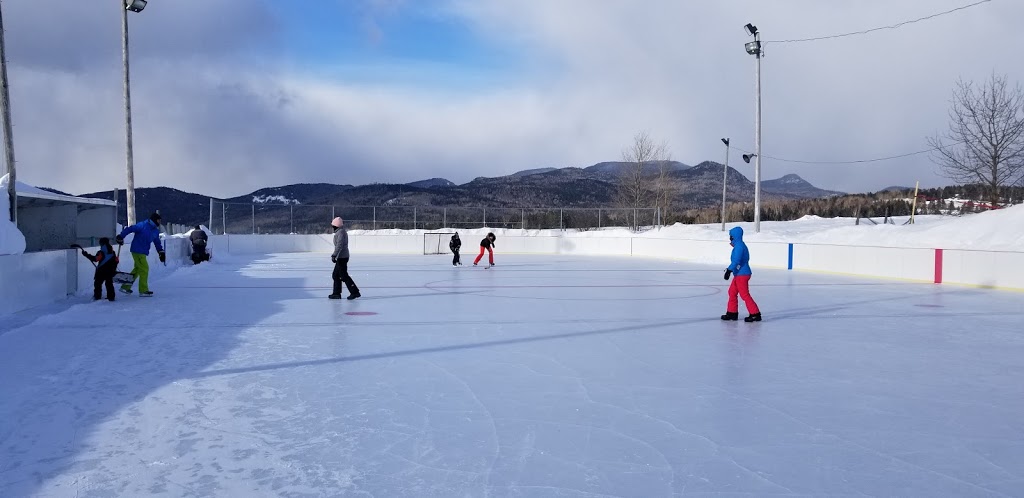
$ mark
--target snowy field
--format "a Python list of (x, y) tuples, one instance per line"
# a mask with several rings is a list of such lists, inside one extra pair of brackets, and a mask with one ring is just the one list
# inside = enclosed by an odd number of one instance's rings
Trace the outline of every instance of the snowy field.
[[(855, 218), (806, 216), (798, 220), (761, 222), (761, 233), (755, 233), (754, 224), (747, 222), (728, 223), (728, 228), (739, 226), (745, 230), (744, 240), (748, 242), (770, 242), (904, 248), (951, 249), (1024, 252), (1024, 204), (998, 210), (959, 216), (930, 215), (916, 216), (914, 224), (907, 224), (910, 216), (894, 217), (894, 224), (882, 224), (883, 218), (874, 218), (878, 225), (861, 218), (860, 225)], [(618, 237), (727, 241), (720, 223), (706, 224), (678, 224), (636, 233), (626, 228), (613, 228), (593, 229), (580, 232), (576, 230), (530, 230), (483, 228), (439, 230), (444, 232), (459, 231), (465, 243), (473, 244), (489, 232), (497, 233), (500, 241), (503, 235), (530, 235), (569, 236), (587, 238)], [(391, 230), (351, 230), (352, 235), (373, 234), (422, 234), (428, 230)]]
[(242, 257), (183, 269), (153, 284), (155, 299), (120, 296), (116, 303), (73, 300), (0, 319), (0, 497), (216, 496), (537, 497), (632, 496), (1024, 496), (1024, 311), (1019, 293), (755, 269), (752, 290), (766, 317), (763, 323), (721, 322), (726, 287), (721, 268), (636, 258), (502, 256), (496, 268), (451, 268), (448, 256), (355, 256), (350, 267), (364, 297), (355, 301), (328, 301), (331, 265), (326, 253)]

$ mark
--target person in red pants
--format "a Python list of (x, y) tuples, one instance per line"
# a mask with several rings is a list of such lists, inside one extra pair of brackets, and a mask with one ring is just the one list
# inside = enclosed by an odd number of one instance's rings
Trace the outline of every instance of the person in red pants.
[(482, 258), (486, 250), (488, 252), (489, 262), (488, 268), (494, 265), (493, 249), (495, 245), (496, 236), (492, 233), (488, 233), (486, 237), (480, 242), (480, 251), (473, 264), (476, 266)]
[(749, 251), (743, 240), (743, 230), (739, 227), (734, 227), (729, 232), (732, 248), (731, 261), (729, 268), (725, 270), (724, 279), (729, 280), (730, 276), (734, 275), (728, 291), (727, 313), (721, 316), (721, 320), (733, 321), (738, 320), (738, 296), (743, 299), (749, 315), (743, 320), (748, 323), (762, 321), (762, 316), (756, 303), (749, 292), (749, 283), (752, 273), (749, 263)]

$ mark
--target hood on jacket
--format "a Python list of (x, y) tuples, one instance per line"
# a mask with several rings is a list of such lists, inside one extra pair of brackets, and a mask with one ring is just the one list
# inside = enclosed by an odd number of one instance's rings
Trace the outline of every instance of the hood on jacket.
[(742, 228), (737, 226), (730, 229), (729, 234), (732, 242), (743, 242), (743, 232)]

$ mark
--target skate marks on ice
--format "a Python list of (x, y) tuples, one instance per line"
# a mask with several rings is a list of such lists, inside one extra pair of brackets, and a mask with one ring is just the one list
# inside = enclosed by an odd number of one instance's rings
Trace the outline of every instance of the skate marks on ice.
[[(17, 430), (0, 430), (0, 495), (153, 495), (527, 496), (819, 495), (1013, 496), (1022, 478), (1019, 378), (1024, 345), (1015, 328), (1019, 305), (998, 293), (939, 294), (935, 287), (758, 271), (752, 289), (767, 318), (759, 324), (720, 324), (725, 297), (719, 269), (665, 262), (665, 274), (649, 271), (657, 262), (610, 258), (502, 259), (535, 266), (492, 273), (451, 270), (440, 278), (430, 257), (363, 257), (367, 267), (403, 269), (379, 273), (352, 265), (361, 284), (379, 286), (377, 302), (330, 303), (315, 287), (329, 283), (329, 268), (319, 268), (320, 255), (267, 256), (227, 270), (161, 282), (159, 307), (131, 303), (123, 315), (100, 316), (81, 306), (0, 337), (0, 375), (13, 381), (0, 387), (0, 416), (17, 422)], [(150, 323), (109, 328), (148, 314)], [(828, 320), (829, 313), (857, 316), (859, 320)], [(346, 316), (346, 312), (373, 311), (375, 316)], [(943, 305), (941, 312), (917, 304)]]

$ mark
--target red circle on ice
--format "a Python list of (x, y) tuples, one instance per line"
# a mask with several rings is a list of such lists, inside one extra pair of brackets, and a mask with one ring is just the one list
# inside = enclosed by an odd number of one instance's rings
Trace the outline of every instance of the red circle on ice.
[(344, 313), (347, 315), (358, 316), (363, 316), (375, 315), (379, 314), (375, 312), (361, 311), (352, 311)]

